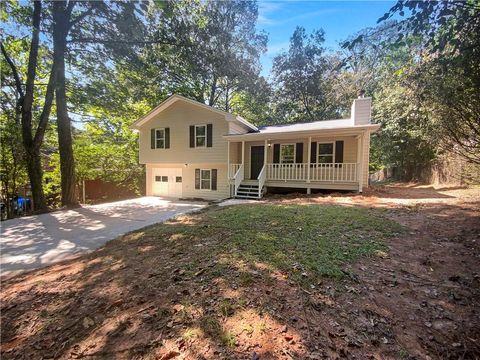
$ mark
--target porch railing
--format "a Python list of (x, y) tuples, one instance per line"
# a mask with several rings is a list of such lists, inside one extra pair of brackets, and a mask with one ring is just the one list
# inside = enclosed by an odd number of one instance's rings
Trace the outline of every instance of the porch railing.
[(231, 164), (230, 165), (228, 175), (229, 179), (233, 179), (239, 168), (240, 168), (241, 164), (233, 163)]
[(357, 176), (357, 163), (320, 163), (316, 164), (312, 164), (310, 175), (310, 180), (313, 181), (336, 182), (353, 182), (358, 181)]
[[(305, 181), (309, 180), (312, 182), (330, 182), (334, 183), (339, 182), (354, 182), (358, 181), (357, 175), (358, 171), (358, 163), (318, 163), (314, 164), (302, 163), (295, 163), (293, 164), (267, 164), (266, 180), (275, 181)], [(310, 165), (310, 172), (307, 170)]]
[(280, 164), (274, 163), (276, 164), (267, 164), (267, 180), (299, 181), (303, 181), (307, 180), (307, 172), (308, 164), (304, 163)]

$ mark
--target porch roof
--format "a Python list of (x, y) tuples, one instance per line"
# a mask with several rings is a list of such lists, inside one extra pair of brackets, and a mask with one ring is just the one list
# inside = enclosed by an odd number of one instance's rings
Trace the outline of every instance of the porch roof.
[(354, 125), (353, 120), (351, 119), (340, 119), (336, 120), (329, 120), (287, 125), (269, 126), (260, 128), (258, 132), (239, 134), (225, 135), (226, 140), (239, 141), (285, 138), (292, 137), (306, 136), (341, 135), (357, 135), (365, 131), (374, 132), (378, 130), (380, 126), (379, 124), (374, 124)]

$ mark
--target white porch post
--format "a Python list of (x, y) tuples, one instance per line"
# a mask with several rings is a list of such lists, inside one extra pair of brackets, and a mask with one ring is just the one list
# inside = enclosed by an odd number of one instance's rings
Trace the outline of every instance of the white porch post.
[(362, 134), (357, 136), (357, 167), (358, 165), (357, 173), (359, 189), (360, 194), (361, 193), (363, 189), (363, 140), (364, 142), (363, 136), (363, 132)]
[(264, 166), (268, 165), (267, 164), (268, 156), (267, 149), (268, 151), (268, 140), (266, 139), (264, 143)]
[(228, 179), (231, 179), (232, 175), (230, 173), (230, 141), (227, 141), (227, 173)]
[(245, 141), (242, 141), (242, 149), (241, 164), (243, 165), (242, 167), (243, 171), (241, 172), (243, 172), (243, 176), (242, 176), (244, 179), (245, 175), (245, 168), (244, 164), (245, 156)]
[(311, 153), (311, 137), (308, 137), (308, 141), (307, 156), (308, 159), (307, 164), (308, 164), (307, 169), (307, 183), (310, 183), (310, 173)]

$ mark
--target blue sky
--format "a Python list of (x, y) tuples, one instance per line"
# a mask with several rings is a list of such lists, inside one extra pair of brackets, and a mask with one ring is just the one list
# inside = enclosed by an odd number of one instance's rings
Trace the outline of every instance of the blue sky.
[(261, 57), (262, 69), (262, 74), (267, 76), (270, 71), (273, 57), (284, 49), (288, 48), (289, 40), (296, 26), (302, 26), (309, 32), (314, 29), (324, 28), (326, 37), (325, 46), (331, 50), (339, 49), (338, 42), (364, 28), (375, 26), (378, 19), (394, 5), (397, 1), (259, 1), (259, 8), (258, 29), (264, 30), (269, 34), (268, 51)]

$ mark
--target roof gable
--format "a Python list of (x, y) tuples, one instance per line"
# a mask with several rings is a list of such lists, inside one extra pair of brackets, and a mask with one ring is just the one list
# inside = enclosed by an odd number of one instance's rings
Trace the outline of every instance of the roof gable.
[(255, 126), (239, 116), (236, 116), (232, 114), (215, 108), (199, 102), (194, 100), (192, 100), (177, 94), (173, 94), (148, 113), (133, 123), (130, 128), (134, 129), (138, 129), (145, 124), (151, 120), (156, 116), (171, 106), (179, 101), (185, 102), (224, 116), (226, 121), (236, 121), (242, 124), (248, 128), (256, 131), (258, 130)]

